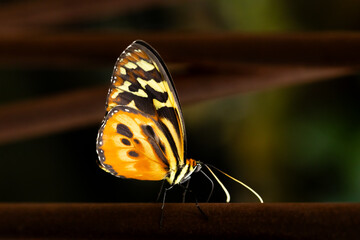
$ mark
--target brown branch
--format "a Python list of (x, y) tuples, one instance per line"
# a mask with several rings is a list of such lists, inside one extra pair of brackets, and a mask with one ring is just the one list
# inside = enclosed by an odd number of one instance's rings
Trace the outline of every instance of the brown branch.
[[(156, 35), (142, 35), (143, 39), (148, 40), (161, 54), (170, 67), (178, 90), (181, 102), (186, 103), (243, 92), (252, 91), (332, 78), (355, 73), (360, 69), (360, 34), (327, 34), (267, 35), (209, 34), (187, 35), (170, 34)], [(7, 142), (87, 125), (99, 123), (104, 114), (103, 107), (106, 95), (106, 87), (96, 89), (85, 90), (28, 102), (11, 104), (0, 108), (0, 142)], [(9, 38), (0, 40), (0, 63), (10, 65), (15, 63), (17, 67), (24, 65), (46, 65), (74, 67), (91, 64), (100, 64), (109, 66), (109, 72), (114, 61), (119, 54), (132, 40), (136, 39), (139, 35), (111, 35), (68, 35), (35, 37), (24, 39), (17, 38), (11, 42)], [(27, 117), (23, 118), (25, 112)]]
[[(349, 68), (342, 67), (328, 68), (305, 68), (290, 66), (266, 66), (233, 64), (230, 68), (225, 66), (217, 68), (212, 65), (205, 65), (197, 66), (195, 70), (175, 67), (173, 69), (176, 86), (179, 92), (180, 99), (183, 104), (192, 103), (197, 101), (239, 93), (277, 87), (318, 80), (349, 74), (354, 71)], [(93, 124), (99, 124), (104, 116), (104, 105), (108, 86), (98, 88), (81, 90), (48, 97), (0, 106), (0, 143), (4, 143), (40, 135), (59, 132), (65, 130), (86, 126)]]
[(351, 240), (359, 239), (360, 235), (358, 227), (360, 223), (360, 204), (352, 203), (343, 204), (301, 203), (246, 204), (199, 204), (208, 217), (208, 221), (199, 213), (194, 204), (166, 204), (165, 207), (163, 228), (159, 229), (160, 204), (128, 204), (0, 204), (0, 238), (39, 239), (70, 239), (84, 238), (99, 239), (217, 239), (256, 239), (321, 240), (344, 239)]
[(296, 84), (312, 82), (330, 79), (341, 76), (352, 74), (358, 71), (350, 67), (323, 67), (317, 66), (313, 67), (309, 66), (308, 67), (293, 65), (286, 65), (254, 64), (224, 63), (221, 64), (202, 64), (192, 65), (187, 69), (183, 69), (184, 73), (175, 70), (174, 78), (176, 86), (179, 91), (179, 96), (182, 103), (187, 103), (227, 96), (234, 94), (278, 88), (279, 87), (292, 86)]
[(360, 39), (360, 33), (313, 33), (305, 34), (301, 33), (295, 34), (257, 35), (250, 34), (246, 35), (233, 33), (217, 34), (171, 34), (167, 33), (159, 34), (116, 34), (97, 32), (99, 33), (47, 35), (20, 37), (6, 37), (0, 38), (0, 64), (10, 66), (62, 66), (71, 67), (93, 65), (106, 65), (113, 64), (114, 59), (135, 39), (143, 39), (155, 47), (167, 63), (216, 63), (232, 63), (236, 62), (258, 64), (280, 64), (310, 66), (343, 66), (359, 68), (360, 64)]
[(85, 126), (92, 124), (96, 121), (100, 123), (101, 119), (104, 114), (104, 97), (107, 92), (105, 88), (99, 88), (76, 91), (59, 95), (16, 103), (11, 104), (0, 107), (0, 142), (3, 143), (26, 138), (70, 129)]
[(140, 0), (135, 1), (117, 0), (104, 0), (100, 1), (94, 0), (55, 0), (49, 1), (43, 0), (13, 2), (7, 4), (3, 4), (0, 10), (0, 33), (5, 36), (10, 35), (22, 36), (22, 34), (28, 34), (36, 32), (49, 31), (51, 27), (62, 24), (72, 24), (97, 19), (104, 17), (108, 18), (114, 15), (128, 13), (132, 11), (138, 11), (142, 9), (156, 5), (165, 5), (174, 4), (174, 1), (154, 0)]

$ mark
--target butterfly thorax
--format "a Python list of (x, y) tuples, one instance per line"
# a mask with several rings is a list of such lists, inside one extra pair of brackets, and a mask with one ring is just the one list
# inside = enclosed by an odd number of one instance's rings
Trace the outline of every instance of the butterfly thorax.
[(186, 161), (184, 165), (178, 167), (175, 173), (170, 175), (166, 178), (170, 185), (174, 185), (183, 183), (189, 180), (193, 172), (200, 170), (201, 166), (200, 162), (193, 159), (186, 159)]

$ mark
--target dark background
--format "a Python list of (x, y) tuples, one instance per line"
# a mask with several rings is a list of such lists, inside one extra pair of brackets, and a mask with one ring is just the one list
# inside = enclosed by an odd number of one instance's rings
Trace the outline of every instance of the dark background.
[[(328, 77), (319, 82), (314, 79), (309, 83), (269, 88), (184, 104), (183, 109), (188, 139), (188, 156), (214, 165), (246, 183), (260, 193), (265, 202), (344, 202), (360, 200), (360, 147), (359, 77), (358, 72), (335, 77)], [(87, 11), (95, 1), (51, 1), (53, 6), (45, 1), (2, 1), (0, 8), (0, 19), (7, 20), (2, 22), (1, 35), (3, 39), (26, 42), (27, 38), (68, 34), (115, 34), (120, 36), (130, 34), (181, 34), (188, 35), (205, 33), (222, 34), (232, 33), (257, 35), (318, 32), (357, 32), (360, 28), (359, 2), (354, 0), (305, 2), (276, 0), (270, 1), (172, 1), (157, 1), (129, 6), (123, 1), (123, 6), (112, 1), (104, 1), (103, 5), (110, 4), (115, 5), (106, 11), (99, 7), (99, 14), (92, 12), (91, 17), (80, 17), (76, 14), (65, 16), (63, 21), (56, 21), (57, 9), (70, 8), (74, 5)], [(95, 140), (101, 119), (97, 122), (79, 127), (2, 142), (0, 146), (0, 202), (151, 202), (156, 199), (161, 183), (118, 179), (102, 171), (96, 164)], [(54, 65), (43, 63), (24, 64), (13, 59), (9, 62), (2, 60), (0, 67), (0, 104), (25, 103), (30, 100), (76, 90), (108, 85), (111, 76), (113, 65), (107, 62), (114, 62), (125, 47), (113, 44), (113, 55), (96, 65), (76, 64)], [(228, 178), (219, 176), (228, 188), (234, 202), (257, 201), (252, 194)], [(197, 194), (200, 201), (205, 201), (212, 185), (199, 174), (191, 180), (191, 187)], [(224, 202), (225, 198), (220, 186), (216, 185), (212, 202)], [(169, 194), (169, 201), (181, 201), (181, 189), (176, 189)], [(190, 63), (193, 53), (187, 52)], [(103, 46), (99, 45), (94, 51), (100, 51)], [(40, 46), (32, 52), (43, 51)], [(170, 71), (176, 68), (169, 63)], [(166, 52), (159, 52), (162, 56), (166, 56)], [(174, 73), (175, 86), (178, 81)], [(203, 49), (209, 52), (213, 49)]]

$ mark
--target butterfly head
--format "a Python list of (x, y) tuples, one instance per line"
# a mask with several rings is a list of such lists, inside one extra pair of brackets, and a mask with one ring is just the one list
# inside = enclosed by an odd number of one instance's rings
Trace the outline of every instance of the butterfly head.
[(202, 163), (199, 161), (195, 161), (197, 160), (191, 159), (190, 158), (186, 160), (186, 165), (187, 163), (190, 167), (190, 169), (192, 172), (196, 172), (200, 171), (201, 167), (202, 167)]

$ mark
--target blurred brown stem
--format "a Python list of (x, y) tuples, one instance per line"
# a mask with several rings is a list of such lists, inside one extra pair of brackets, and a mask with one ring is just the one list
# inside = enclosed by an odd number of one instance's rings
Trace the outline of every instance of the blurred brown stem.
[[(360, 63), (360, 34), (354, 33), (292, 34), (270, 35), (211, 34), (126, 34), (70, 34), (31, 36), (24, 38), (16, 37), (0, 38), (0, 62), (3, 66), (30, 67), (50, 67), (73, 68), (106, 65), (111, 73), (114, 61), (123, 49), (136, 38), (142, 38), (155, 47), (169, 66), (179, 93), (180, 101), (184, 104), (201, 100), (241, 93), (322, 80), (353, 74), (359, 71)], [(104, 86), (94, 89), (86, 89), (43, 98), (0, 106), (0, 143), (4, 143), (35, 136), (93, 124), (100, 124), (101, 120), (104, 115), (104, 104), (108, 79), (104, 78)]]

